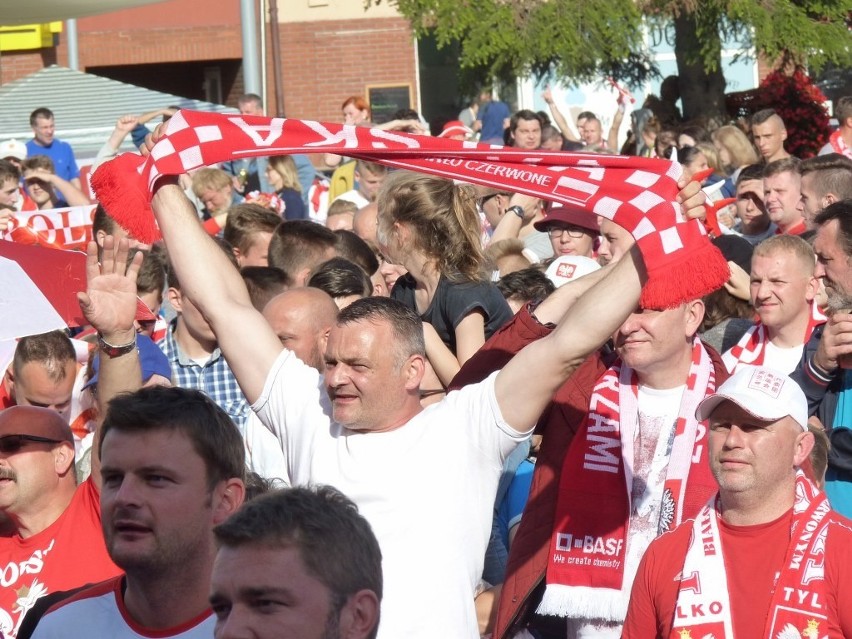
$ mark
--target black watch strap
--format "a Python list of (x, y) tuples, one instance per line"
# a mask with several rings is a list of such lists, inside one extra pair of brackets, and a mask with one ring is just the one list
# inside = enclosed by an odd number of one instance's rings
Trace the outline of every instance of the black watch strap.
[(514, 205), (507, 208), (505, 212), (511, 212), (521, 219), (524, 219), (525, 214), (524, 209), (518, 205)]

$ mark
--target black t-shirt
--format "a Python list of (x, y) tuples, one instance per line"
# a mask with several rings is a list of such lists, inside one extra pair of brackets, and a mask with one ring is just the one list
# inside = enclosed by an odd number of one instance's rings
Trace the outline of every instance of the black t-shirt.
[[(461, 321), (473, 311), (481, 311), (485, 319), (485, 336), (486, 340), (513, 317), (511, 309), (497, 287), (491, 282), (474, 282), (454, 283), (441, 276), (433, 301), (429, 307), (421, 316), (422, 320), (431, 324), (443, 341), (454, 354), (457, 352), (455, 330)], [(416, 310), (415, 295), (416, 282), (409, 273), (398, 279), (393, 288), (390, 297), (401, 302), (410, 308)]]

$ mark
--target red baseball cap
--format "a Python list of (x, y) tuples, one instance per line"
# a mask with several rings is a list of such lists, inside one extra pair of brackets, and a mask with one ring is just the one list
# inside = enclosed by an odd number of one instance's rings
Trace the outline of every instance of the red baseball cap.
[(599, 235), (599, 226), (596, 215), (582, 209), (576, 208), (570, 208), (560, 203), (553, 203), (549, 208), (544, 219), (534, 223), (534, 229), (541, 231), (547, 231), (556, 222), (576, 226), (587, 230), (595, 235)]

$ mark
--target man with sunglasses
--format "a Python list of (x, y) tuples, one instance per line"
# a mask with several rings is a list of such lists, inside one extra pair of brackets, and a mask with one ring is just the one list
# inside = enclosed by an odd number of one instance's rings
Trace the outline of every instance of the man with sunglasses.
[(77, 485), (74, 465), (75, 449), (70, 427), (58, 413), (50, 409), (32, 406), (14, 406), (0, 413), (0, 511), (7, 518), (8, 536), (0, 538), (0, 632), (4, 638), (15, 638), (25, 615), (42, 596), (53, 592), (72, 589), (117, 575), (119, 571), (107, 554), (100, 523), (99, 482), (94, 478)]

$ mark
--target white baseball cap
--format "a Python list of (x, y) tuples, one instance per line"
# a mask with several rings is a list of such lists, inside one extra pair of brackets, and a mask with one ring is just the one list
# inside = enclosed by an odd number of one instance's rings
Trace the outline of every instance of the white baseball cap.
[(552, 281), (557, 288), (569, 282), (589, 274), (601, 268), (599, 264), (594, 260), (588, 257), (572, 255), (564, 255), (558, 257), (550, 264), (545, 272), (546, 276)]
[(25, 144), (15, 139), (0, 141), (0, 158), (4, 159), (12, 156), (22, 162), (27, 156), (27, 150)]
[(800, 425), (803, 430), (808, 431), (808, 406), (806, 398), (800, 386), (786, 374), (771, 368), (752, 366), (740, 366), (735, 373), (722, 384), (715, 393), (704, 399), (699, 405), (696, 411), (696, 418), (700, 421), (707, 420), (717, 406), (727, 399), (754, 417), (762, 421), (775, 421), (789, 416)]

